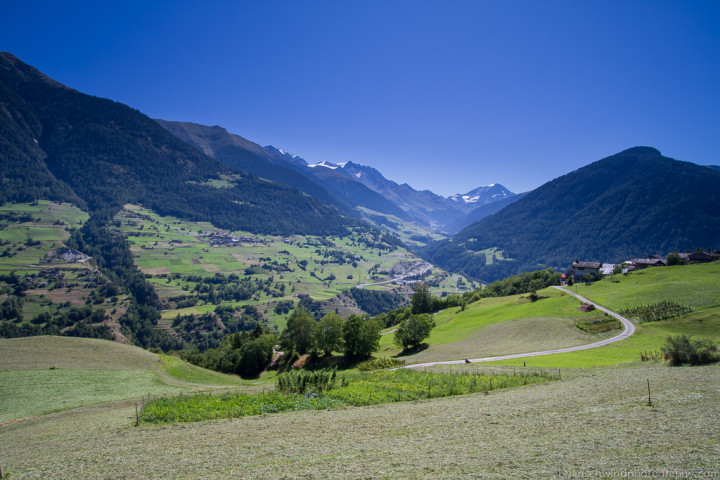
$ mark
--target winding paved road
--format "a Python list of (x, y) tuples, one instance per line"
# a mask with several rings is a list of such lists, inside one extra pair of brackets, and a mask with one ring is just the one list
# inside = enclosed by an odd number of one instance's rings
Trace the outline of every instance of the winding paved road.
[[(541, 356), (559, 353), (564, 353), (591, 349), (607, 345), (630, 337), (635, 331), (635, 326), (630, 320), (616, 313), (593, 302), (578, 294), (557, 286), (555, 288), (576, 297), (582, 301), (592, 304), (598, 309), (612, 316), (621, 322), (624, 327), (624, 331), (616, 336), (600, 341), (589, 344), (564, 348), (534, 352), (480, 358), (468, 359), (470, 363), (477, 363)], [(465, 359), (460, 360), (431, 362), (410, 365), (400, 368), (419, 368), (437, 365), (460, 364), (468, 363)]]

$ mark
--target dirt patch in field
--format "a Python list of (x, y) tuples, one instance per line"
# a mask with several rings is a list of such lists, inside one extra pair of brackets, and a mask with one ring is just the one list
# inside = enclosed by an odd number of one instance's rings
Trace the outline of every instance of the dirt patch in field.
[(200, 265), (206, 272), (211, 273), (221, 272), (217, 265), (213, 264), (202, 264)]
[(143, 273), (154, 275), (167, 274), (171, 273), (170, 269), (167, 267), (149, 267), (151, 268), (146, 268), (142, 269)]
[(589, 312), (595, 310), (595, 306), (593, 304), (586, 302), (584, 304), (579, 307), (578, 306), (578, 311), (585, 312)]
[(257, 255), (248, 255), (236, 253), (232, 253), (231, 256), (235, 258), (238, 261), (246, 265), (251, 266), (255, 266), (261, 264), (257, 259)]

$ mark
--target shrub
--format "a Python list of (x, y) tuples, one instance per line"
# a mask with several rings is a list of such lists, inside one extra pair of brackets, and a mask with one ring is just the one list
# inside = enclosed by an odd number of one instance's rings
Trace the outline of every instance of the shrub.
[(684, 364), (697, 365), (704, 365), (719, 361), (717, 346), (709, 339), (693, 339), (684, 334), (682, 335), (668, 337), (665, 344), (661, 347), (665, 358), (671, 366)]
[(266, 364), (263, 351), (261, 346), (255, 342), (250, 342), (242, 346), (237, 355), (237, 373), (243, 378), (257, 378)]
[(405, 365), (405, 361), (403, 360), (391, 358), (376, 358), (362, 362), (357, 365), (358, 370), (363, 371), (368, 371), (384, 369)]
[(683, 261), (679, 254), (677, 252), (673, 252), (667, 255), (667, 265), (670, 266), (679, 265), (683, 265)]
[(337, 376), (335, 371), (322, 370), (314, 371), (298, 370), (279, 374), (277, 378), (277, 385), (279, 390), (284, 393), (304, 394), (308, 392), (315, 393), (320, 393), (334, 388)]

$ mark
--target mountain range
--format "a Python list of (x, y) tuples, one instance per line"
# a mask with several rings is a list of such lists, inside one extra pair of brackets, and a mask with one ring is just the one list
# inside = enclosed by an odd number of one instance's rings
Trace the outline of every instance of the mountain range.
[(482, 281), (491, 281), (515, 272), (547, 267), (562, 268), (575, 258), (619, 261), (632, 256), (720, 244), (720, 173), (717, 166), (707, 167), (667, 158), (651, 147), (634, 147), (553, 180), (527, 194), (514, 194), (497, 183), (447, 198), (386, 179), (377, 169), (349, 162), (337, 165), (327, 161), (310, 164), (302, 158), (273, 147), (263, 147), (219, 127), (151, 119), (126, 105), (81, 93), (56, 82), (7, 52), (0, 56), (0, 180), (0, 203), (45, 199), (69, 201), (103, 218), (126, 203), (140, 203), (162, 214), (210, 222), (221, 228), (273, 234), (300, 233), (327, 235), (345, 232), (350, 225), (360, 225), (358, 219), (395, 219), (456, 235), (420, 250), (427, 259), (440, 266)]
[(328, 161), (309, 163), (303, 158), (272, 146), (263, 147), (219, 126), (206, 126), (185, 122), (156, 120), (165, 128), (179, 138), (220, 161), (258, 176), (293, 186), (350, 216), (373, 222), (375, 217), (358, 207), (385, 215), (390, 215), (402, 220), (417, 223), (433, 230), (452, 233), (483, 217), (481, 212), (493, 212), (500, 209), (499, 203), (495, 209), (478, 210), (487, 205), (502, 201), (508, 204), (514, 201), (515, 195), (503, 186), (495, 184), (477, 188), (467, 193), (445, 198), (427, 190), (419, 191), (406, 184), (399, 184), (386, 178), (375, 168), (350, 162), (336, 164)]

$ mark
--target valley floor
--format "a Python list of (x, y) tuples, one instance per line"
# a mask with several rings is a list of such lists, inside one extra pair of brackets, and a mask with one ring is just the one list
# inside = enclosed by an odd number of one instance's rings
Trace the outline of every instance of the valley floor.
[[(3, 478), (121, 479), (331, 478), (718, 478), (720, 452), (718, 403), (720, 399), (720, 366), (671, 368), (657, 364), (585, 370), (563, 369), (563, 380), (529, 387), (418, 402), (324, 411), (307, 411), (200, 423), (134, 427), (134, 403), (114, 403), (65, 411), (0, 426), (0, 455)], [(652, 387), (652, 406), (647, 406), (647, 378)]]

